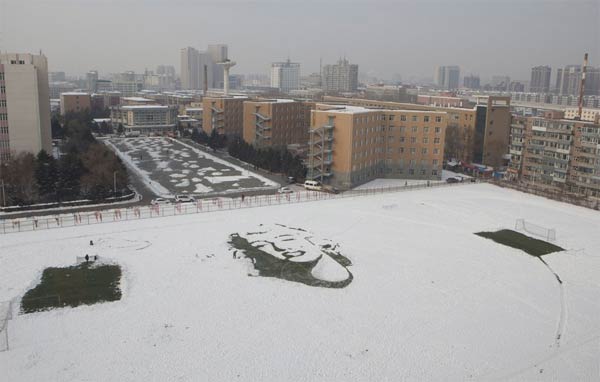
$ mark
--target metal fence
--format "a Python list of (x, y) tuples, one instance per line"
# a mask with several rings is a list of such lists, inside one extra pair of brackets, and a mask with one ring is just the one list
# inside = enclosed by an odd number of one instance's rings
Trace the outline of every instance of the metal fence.
[(30, 217), (11, 219), (2, 219), (0, 233), (4, 234), (33, 231), (114, 222), (137, 220), (170, 216), (207, 213), (218, 211), (241, 209), (320, 201), (398, 192), (437, 187), (450, 187), (469, 183), (456, 183), (434, 182), (401, 186), (373, 188), (357, 190), (352, 190), (337, 194), (317, 191), (303, 191), (284, 194), (245, 196), (247, 197), (201, 199), (193, 203), (160, 204), (84, 212), (76, 212), (59, 214), (52, 216)]

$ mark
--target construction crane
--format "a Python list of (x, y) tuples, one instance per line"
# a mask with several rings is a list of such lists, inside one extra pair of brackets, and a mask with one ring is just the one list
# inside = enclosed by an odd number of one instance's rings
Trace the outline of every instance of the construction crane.
[(578, 112), (577, 119), (580, 120), (582, 119), (583, 99), (584, 95), (585, 83), (586, 75), (588, 60), (588, 53), (584, 53), (584, 62), (583, 64), (581, 77), (579, 97), (578, 108)]

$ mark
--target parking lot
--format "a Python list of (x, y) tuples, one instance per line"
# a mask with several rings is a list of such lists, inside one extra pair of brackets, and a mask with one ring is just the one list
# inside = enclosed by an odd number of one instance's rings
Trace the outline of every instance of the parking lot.
[(198, 148), (169, 138), (157, 137), (140, 137), (138, 138), (112, 138), (105, 140), (106, 144), (113, 149), (132, 171), (133, 175), (139, 177), (153, 192), (162, 197), (171, 198), (178, 194), (185, 194), (199, 196), (207, 196), (271, 190), (277, 189), (279, 184), (238, 165), (230, 163)]

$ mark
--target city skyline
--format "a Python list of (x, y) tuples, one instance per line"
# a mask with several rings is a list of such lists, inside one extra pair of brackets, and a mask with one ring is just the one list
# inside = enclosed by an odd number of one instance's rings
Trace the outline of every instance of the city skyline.
[[(516, 79), (527, 80), (532, 66), (547, 65), (556, 68), (579, 63), (585, 50), (590, 53), (590, 65), (598, 66), (599, 27), (595, 21), (598, 17), (598, 4), (592, 1), (546, 2), (535, 0), (520, 2), (479, 2), (464, 0), (453, 3), (403, 1), (399, 3), (354, 1), (350, 3), (337, 1), (317, 2), (230, 1), (197, 3), (184, 0), (173, 2), (155, 1), (143, 2), (132, 0), (110, 5), (98, 0), (86, 2), (85, 7), (72, 0), (61, 0), (54, 2), (4, 0), (2, 6), (0, 47), (2, 51), (37, 52), (41, 49), (48, 58), (51, 71), (65, 71), (79, 76), (95, 68), (103, 73), (131, 70), (139, 72), (164, 64), (179, 66), (179, 52), (182, 47), (223, 43), (229, 46), (231, 58), (238, 62), (235, 73), (268, 73), (271, 62), (282, 60), (289, 56), (301, 64), (303, 76), (318, 71), (321, 58), (324, 65), (335, 63), (339, 57), (346, 57), (361, 67), (361, 74), (384, 79), (402, 76), (430, 77), (436, 66), (450, 63), (458, 65), (463, 73), (477, 73), (483, 78), (504, 74)], [(133, 28), (128, 17), (134, 11), (144, 23), (146, 29)], [(462, 39), (439, 38), (441, 32), (462, 35)], [(328, 38), (322, 38), (322, 25), (332, 25)], [(499, 35), (520, 44), (498, 44)], [(72, 16), (57, 26), (55, 22), (64, 13)], [(178, 20), (167, 29), (160, 26), (169, 20)], [(272, 23), (255, 23), (262, 19), (277, 20)], [(543, 26), (553, 26), (544, 29), (544, 33), (534, 32)], [(128, 44), (114, 44), (125, 37)], [(240, 12), (230, 12), (235, 6)], [(259, 47), (262, 54), (254, 54)], [(30, 33), (19, 33), (26, 28)], [(70, 36), (78, 36), (75, 42)]]

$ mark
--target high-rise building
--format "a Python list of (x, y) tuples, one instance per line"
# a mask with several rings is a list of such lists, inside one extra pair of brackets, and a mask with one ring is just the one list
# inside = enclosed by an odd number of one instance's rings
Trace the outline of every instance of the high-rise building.
[(60, 94), (60, 112), (63, 116), (70, 112), (81, 112), (85, 110), (91, 111), (91, 98), (90, 94), (81, 92), (69, 92)]
[(565, 95), (578, 95), (579, 84), (580, 80), (581, 66), (579, 65), (569, 65), (559, 70), (557, 77), (556, 87), (558, 94)]
[(156, 69), (156, 73), (159, 75), (164, 75), (168, 76), (175, 77), (176, 75), (175, 67), (171, 65), (158, 65)]
[(300, 63), (292, 63), (289, 58), (286, 62), (276, 62), (271, 64), (271, 87), (279, 89), (282, 92), (287, 92), (298, 89), (300, 86)]
[(43, 55), (6, 53), (0, 55), (0, 160), (6, 160), (12, 153), (27, 152), (36, 153), (43, 149), (50, 153), (52, 149), (51, 138), (49, 84), (47, 58)]
[(432, 179), (437, 180), (441, 178), (445, 136), (447, 123), (447, 113), (438, 111), (370, 109), (364, 107), (317, 104), (311, 116), (308, 163), (308, 178), (345, 189), (350, 188), (377, 178), (395, 178)]
[(218, 65), (218, 63), (226, 61), (228, 58), (228, 46), (225, 44), (209, 44), (207, 51), (212, 67), (212, 85), (209, 81), (209, 87), (218, 88), (224, 88), (224, 69), (222, 65)]
[(96, 71), (89, 71), (86, 75), (86, 87), (88, 91), (93, 93), (98, 91), (97, 85), (98, 81), (98, 72)]
[(310, 112), (312, 107), (314, 107), (314, 103), (297, 101), (290, 99), (263, 99), (265, 100), (247, 101), (244, 102), (244, 113), (243, 136), (245, 141), (258, 147), (279, 147), (286, 146), (290, 144), (298, 144), (305, 145), (308, 141), (308, 133), (310, 125)]
[(192, 47), (183, 48), (180, 53), (181, 71), (181, 85), (183, 89), (194, 90), (204, 89), (205, 84), (209, 88), (223, 88), (224, 84), (223, 69), (218, 63), (227, 60), (228, 45), (220, 44), (209, 45), (207, 51), (200, 51)]
[(472, 75), (466, 76), (465, 76), (463, 80), (463, 84), (465, 88), (470, 89), (476, 90), (480, 88), (480, 77), (477, 75), (470, 74)]
[(340, 59), (337, 64), (325, 65), (322, 71), (322, 81), (321, 81), (323, 90), (327, 92), (353, 92), (357, 90), (358, 84), (358, 65), (349, 63), (347, 59)]
[(460, 68), (457, 66), (438, 66), (434, 74), (434, 81), (437, 86), (442, 89), (449, 90), (458, 89), (459, 87)]
[(549, 66), (536, 66), (531, 69), (530, 92), (537, 93), (548, 93), (550, 89), (551, 69)]

